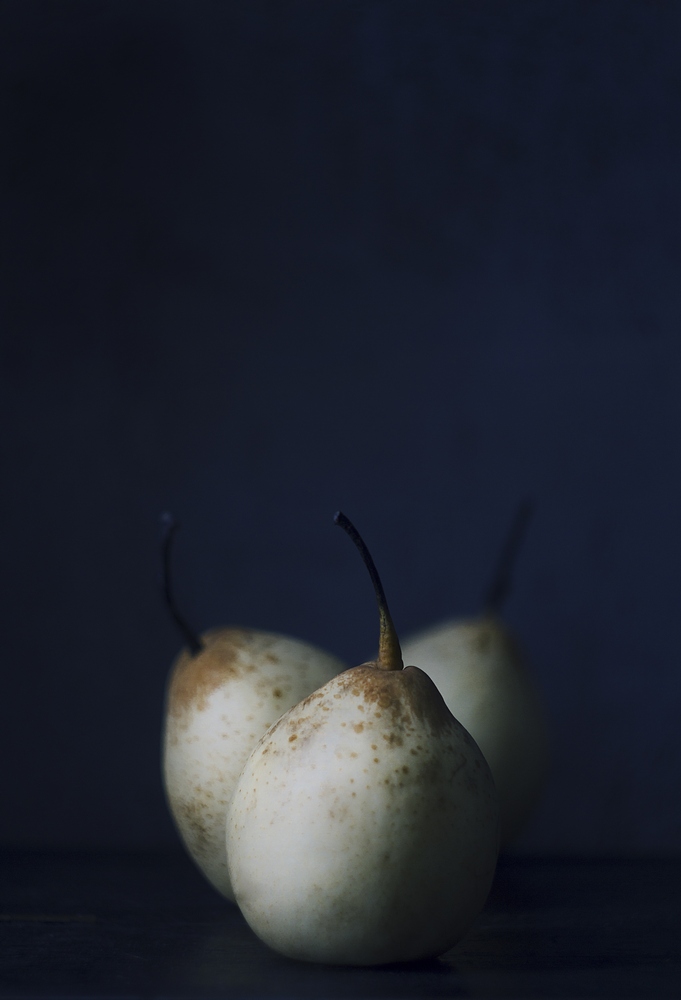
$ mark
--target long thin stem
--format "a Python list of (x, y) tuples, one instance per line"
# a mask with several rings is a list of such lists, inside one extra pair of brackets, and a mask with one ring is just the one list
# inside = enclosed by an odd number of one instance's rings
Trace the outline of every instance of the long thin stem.
[(171, 615), (183, 636), (193, 656), (202, 651), (204, 647), (196, 631), (192, 629), (178, 609), (172, 589), (170, 562), (173, 538), (179, 525), (171, 514), (166, 512), (161, 515), (162, 541), (162, 579), (164, 599)]
[(334, 522), (348, 534), (358, 549), (371, 578), (374, 588), (378, 606), (380, 624), (378, 657), (376, 662), (379, 668), (389, 670), (402, 670), (404, 665), (399, 640), (389, 610), (385, 594), (377, 569), (366, 545), (352, 522), (339, 510), (334, 516)]
[(523, 501), (517, 510), (499, 557), (494, 575), (485, 596), (483, 604), (486, 614), (498, 614), (506, 600), (511, 589), (512, 577), (518, 554), (534, 509), (534, 503), (528, 498)]

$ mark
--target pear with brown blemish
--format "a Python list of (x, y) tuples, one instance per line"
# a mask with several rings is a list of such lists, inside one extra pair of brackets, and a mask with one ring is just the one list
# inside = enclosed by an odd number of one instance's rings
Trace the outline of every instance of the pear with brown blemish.
[(197, 637), (178, 611), (171, 589), (169, 564), (171, 540), (177, 524), (167, 515), (164, 524), (164, 581), (166, 601), (188, 644), (173, 665), (167, 686), (162, 753), (162, 769), (166, 796), (173, 819), (186, 849), (211, 884), (228, 899), (234, 900), (227, 864), (225, 841), (226, 808), (246, 759), (264, 732), (285, 712), (346, 667), (340, 660), (305, 642), (278, 634), (237, 627), (214, 628)]
[(490, 765), (499, 794), (501, 847), (507, 846), (519, 835), (528, 822), (545, 786), (549, 767), (549, 743), (546, 717), (541, 698), (520, 644), (500, 618), (501, 607), (509, 591), (512, 569), (531, 511), (529, 501), (519, 508), (500, 558), (496, 573), (486, 599), (484, 613), (471, 619), (446, 621), (427, 629), (404, 642), (404, 655), (421, 666), (437, 685), (450, 709), (474, 737)]
[(228, 810), (226, 834), (230, 874), (238, 905), (254, 932), (273, 949), (291, 958), (324, 963), (367, 965), (425, 959), (443, 954), (464, 934), (484, 905), (495, 870), (498, 847), (498, 806), (495, 786), (487, 764), (477, 745), (448, 709), (431, 679), (415, 666), (404, 667), (399, 644), (375, 567), (358, 533), (341, 512), (335, 518), (358, 545), (374, 582), (380, 613), (380, 639), (378, 660), (344, 671), (285, 714), (262, 738), (245, 765)]

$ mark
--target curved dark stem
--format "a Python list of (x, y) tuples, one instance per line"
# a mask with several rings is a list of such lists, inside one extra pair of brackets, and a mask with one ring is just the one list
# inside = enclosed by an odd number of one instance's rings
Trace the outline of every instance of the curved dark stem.
[(163, 568), (162, 579), (164, 599), (171, 615), (183, 636), (193, 656), (202, 651), (204, 647), (197, 633), (189, 625), (177, 607), (172, 589), (170, 561), (173, 537), (179, 525), (171, 514), (166, 512), (161, 515), (162, 539), (162, 564)]
[(528, 498), (521, 503), (516, 513), (498, 560), (496, 570), (485, 596), (483, 604), (485, 612), (489, 614), (498, 614), (506, 600), (511, 589), (512, 575), (520, 548), (530, 519), (534, 509), (534, 503)]
[(334, 516), (334, 522), (348, 534), (358, 549), (370, 576), (375, 591), (379, 612), (380, 623), (378, 664), (382, 669), (399, 670), (404, 668), (400, 644), (388, 607), (383, 586), (374, 562), (366, 545), (352, 522), (339, 510)]

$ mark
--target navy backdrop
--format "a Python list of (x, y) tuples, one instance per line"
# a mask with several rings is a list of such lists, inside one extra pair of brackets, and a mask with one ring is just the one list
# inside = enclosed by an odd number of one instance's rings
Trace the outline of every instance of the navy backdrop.
[(229, 622), (282, 631), (318, 642), (354, 664), (374, 654), (377, 626), (370, 584), (351, 544), (331, 523), (338, 506), (354, 519), (374, 552), (401, 633), (454, 614), (475, 613), (516, 505), (529, 494), (537, 504), (505, 615), (525, 643), (550, 712), (554, 744), (552, 785), (517, 850), (621, 854), (678, 851), (681, 846), (679, 610), (681, 606), (681, 338), (681, 8), (677, 3), (552, 1), (362, 2), (41, 2), (6, 0), (0, 4), (2, 116), (1, 492), (2, 656), (0, 711), (0, 842), (18, 845), (165, 845), (176, 843), (161, 791), (158, 754), (165, 676), (180, 644), (159, 597), (158, 515), (169, 507), (183, 523), (176, 550), (177, 589), (198, 627)]

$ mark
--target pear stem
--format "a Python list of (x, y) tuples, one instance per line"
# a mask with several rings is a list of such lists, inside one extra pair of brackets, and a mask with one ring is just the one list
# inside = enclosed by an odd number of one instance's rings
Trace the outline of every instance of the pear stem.
[(356, 528), (346, 515), (339, 511), (334, 515), (334, 522), (347, 533), (357, 548), (369, 573), (375, 592), (378, 606), (380, 623), (379, 642), (379, 649), (376, 664), (378, 668), (388, 670), (400, 670), (404, 668), (400, 644), (389, 610), (383, 587), (376, 567), (367, 547)]
[(197, 633), (189, 625), (177, 607), (172, 588), (171, 579), (170, 559), (173, 539), (179, 525), (171, 513), (166, 512), (161, 515), (162, 541), (162, 580), (164, 599), (172, 617), (186, 641), (192, 655), (195, 656), (203, 650), (204, 646)]
[(523, 539), (534, 508), (533, 502), (528, 498), (522, 502), (517, 510), (499, 557), (493, 578), (484, 598), (483, 605), (485, 613), (491, 615), (499, 614), (506, 600), (511, 589), (512, 576)]

